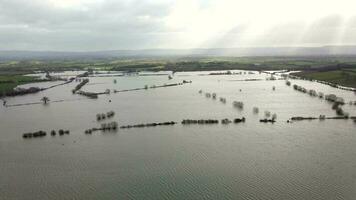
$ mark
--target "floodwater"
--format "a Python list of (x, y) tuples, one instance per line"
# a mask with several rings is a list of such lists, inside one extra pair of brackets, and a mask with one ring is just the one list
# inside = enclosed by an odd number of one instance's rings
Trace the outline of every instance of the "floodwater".
[[(351, 120), (302, 121), (291, 123), (285, 123), (289, 118), (295, 116), (336, 116), (329, 102), (294, 90), (286, 85), (284, 80), (268, 81), (240, 81), (246, 79), (265, 79), (267, 74), (200, 76), (208, 72), (183, 72), (175, 74), (171, 81), (165, 76), (90, 77), (90, 84), (83, 87), (84, 91), (102, 92), (106, 89), (117, 90), (128, 89), (192, 80), (193, 83), (179, 86), (102, 95), (97, 99), (89, 99), (83, 96), (73, 95), (71, 90), (79, 83), (75, 82), (36, 94), (6, 99), (9, 105), (37, 102), (44, 96), (48, 96), (51, 101), (64, 100), (63, 102), (9, 107), (0, 107), (0, 199), (154, 199), (223, 199), (324, 200), (346, 199), (356, 199), (356, 124)], [(223, 125), (185, 125), (177, 124), (173, 126), (129, 129), (121, 129), (113, 133), (96, 132), (91, 135), (83, 134), (86, 129), (101, 126), (96, 120), (96, 114), (111, 111), (116, 111), (115, 118), (104, 122), (117, 121), (119, 125), (126, 125), (155, 122), (174, 121), (181, 122), (182, 119), (216, 119), (246, 117), (246, 123)], [(296, 84), (325, 93), (334, 93), (344, 98), (346, 102), (355, 101), (356, 97), (354, 93), (333, 88), (318, 83), (292, 79), (292, 84)], [(53, 137), (49, 136), (38, 139), (22, 139), (22, 133), (44, 130), (48, 132), (53, 129), (67, 129), (71, 131), (70, 135)], [(264, 118), (264, 110), (277, 114), (277, 122), (273, 124), (260, 123), (259, 119)], [(216, 92), (218, 96), (227, 98), (226, 104), (205, 97), (204, 92)], [(345, 111), (356, 117), (356, 105), (343, 105)], [(238, 110), (232, 106), (233, 101), (244, 101), (244, 110)], [(35, 86), (46, 87), (57, 83), (39, 83), (22, 86), (26, 87)], [(253, 107), (259, 107), (259, 114), (252, 113)], [(197, 93), (202, 88), (203, 94)]]

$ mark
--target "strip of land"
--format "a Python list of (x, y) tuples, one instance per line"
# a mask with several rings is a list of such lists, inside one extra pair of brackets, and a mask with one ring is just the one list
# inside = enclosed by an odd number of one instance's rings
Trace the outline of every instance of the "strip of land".
[[(0, 76), (4, 77), (22, 75), (39, 71), (46, 72), (50, 72), (74, 70), (82, 70), (90, 72), (101, 70), (106, 71), (119, 71), (127, 74), (148, 71), (154, 72), (165, 71), (179, 72), (188, 71), (244, 70), (265, 71), (281, 70), (294, 71), (302, 71), (296, 75), (306, 79), (310, 79), (324, 81), (343, 86), (352, 87), (356, 88), (356, 56), (312, 56), (308, 57), (163, 57), (141, 58), (115, 58), (99, 59), (91, 58), (78, 60), (25, 60), (6, 61), (0, 62)], [(15, 80), (15, 84), (2, 84), (0, 91), (10, 90), (19, 84)]]

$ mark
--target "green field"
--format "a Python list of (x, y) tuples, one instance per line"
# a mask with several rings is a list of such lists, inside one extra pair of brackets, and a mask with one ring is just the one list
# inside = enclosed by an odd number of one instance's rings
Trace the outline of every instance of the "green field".
[(325, 81), (348, 87), (352, 87), (356, 88), (356, 70), (332, 70), (334, 71), (316, 72), (309, 72), (307, 71), (305, 72), (298, 73), (295, 75), (310, 79), (317, 80)]
[(36, 78), (34, 77), (25, 76), (21, 75), (0, 75), (0, 96), (5, 92), (11, 91), (14, 88), (19, 85), (28, 83), (36, 81)]

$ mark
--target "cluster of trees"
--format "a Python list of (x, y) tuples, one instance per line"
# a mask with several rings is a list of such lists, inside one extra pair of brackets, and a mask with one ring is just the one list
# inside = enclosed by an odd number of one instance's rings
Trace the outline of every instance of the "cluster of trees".
[[(233, 106), (241, 110), (243, 109), (244, 105), (244, 103), (240, 101), (235, 101), (231, 104), (233, 104)], [(211, 98), (211, 96), (213, 100), (214, 98), (214, 100), (217, 99), (217, 94), (215, 93), (205, 93), (205, 95), (207, 98)], [(225, 103), (226, 103), (226, 98), (222, 97), (219, 98), (220, 102)], [(202, 92), (202, 90), (199, 90), (200, 95)]]
[(105, 123), (101, 124), (101, 127), (99, 128), (94, 128), (85, 130), (85, 134), (92, 134), (93, 131), (105, 131), (103, 132), (110, 131), (116, 131), (118, 129), (118, 125), (117, 122), (111, 122), (109, 123)]
[(46, 132), (41, 130), (42, 131), (38, 131), (33, 133), (25, 133), (21, 136), (24, 138), (35, 138), (40, 137), (44, 137), (48, 134)]
[[(212, 93), (205, 93), (205, 95), (207, 98), (211, 98), (211, 96), (213, 100), (216, 100), (217, 98), (217, 94), (215, 93), (210, 94)], [(219, 101), (225, 104), (227, 102), (226, 98), (222, 97), (219, 97)], [(198, 93), (201, 94), (204, 92), (201, 90), (200, 89)]]
[(277, 114), (276, 113), (272, 114), (271, 113), (270, 111), (265, 111), (265, 118), (260, 120), (260, 122), (264, 123), (268, 123), (268, 122), (272, 123), (276, 122), (277, 116)]
[(241, 110), (243, 109), (244, 105), (244, 103), (240, 101), (234, 101), (233, 104), (233, 106)]
[(114, 117), (115, 113), (114, 111), (110, 111), (105, 114), (106, 113), (100, 113), (96, 115), (97, 122), (98, 121), (105, 120), (105, 119)]
[(44, 90), (44, 89), (37, 87), (31, 87), (27, 89), (21, 88), (17, 88), (11, 91), (3, 92), (5, 93), (0, 94), (0, 98), (2, 96), (18, 96), (22, 95), (31, 94), (37, 93), (43, 90)]
[(245, 117), (241, 117), (243, 118), (235, 118), (233, 121), (227, 118), (221, 120), (221, 124), (229, 124), (233, 122), (236, 123), (242, 123), (246, 121)]
[(220, 102), (225, 103), (226, 103), (226, 98), (222, 97), (219, 98)]
[(345, 110), (342, 109), (342, 105), (346, 104), (345, 103), (344, 99), (335, 95), (336, 94), (327, 94), (329, 95), (325, 95), (325, 99), (328, 101), (333, 102), (332, 109), (335, 110), (336, 114), (340, 116), (348, 116), (349, 114), (343, 111)]
[(89, 83), (89, 79), (85, 79), (81, 81), (72, 91), (73, 94), (80, 90), (85, 84)]
[[(27, 139), (28, 138), (34, 138), (43, 137), (47, 136), (47, 132), (41, 130), (33, 133), (24, 133), (22, 137)], [(61, 129), (58, 131), (58, 135), (62, 136), (66, 134), (67, 135), (71, 134), (69, 130), (65, 130)], [(50, 132), (51, 136), (55, 136), (57, 131), (53, 130)]]
[(109, 123), (105, 123), (101, 124), (101, 130), (105, 131), (109, 131), (113, 130), (113, 131), (117, 130), (118, 125), (117, 122), (111, 122)]
[(210, 75), (232, 75), (233, 73), (229, 70), (225, 72), (214, 72), (208, 74)]
[(313, 97), (317, 97), (322, 98), (324, 97), (324, 93), (315, 91), (316, 90), (311, 89), (309, 90), (301, 86), (299, 86), (295, 84), (294, 83), (293, 87), (295, 90), (308, 94)]
[(339, 97), (334, 94), (327, 94), (329, 95), (325, 95), (325, 100), (332, 102), (337, 103), (341, 105), (344, 105), (345, 103), (344, 99), (341, 97)]
[[(324, 98), (325, 100), (333, 103), (332, 108), (334, 110), (335, 110), (337, 115), (342, 116), (348, 116), (348, 113), (344, 112), (341, 106), (345, 104), (345, 102), (343, 98), (338, 96), (334, 94), (329, 94), (325, 95), (321, 92), (319, 92), (319, 93), (314, 90), (309, 90), (301, 86), (295, 85), (294, 83), (293, 88), (296, 90), (305, 93), (309, 94), (309, 95), (314, 97), (318, 96), (320, 98)], [(290, 86), (290, 83), (289, 84)]]
[(293, 86), (294, 90), (301, 91), (299, 92), (307, 93), (308, 90), (305, 88), (301, 86), (299, 86), (295, 84)]
[(185, 124), (218, 124), (219, 122), (219, 120), (211, 119), (203, 119), (197, 120), (189, 119), (185, 119), (180, 123)]
[(332, 109), (335, 110), (336, 114), (340, 116), (348, 116), (349, 114), (345, 112), (344, 111), (341, 106), (342, 104), (335, 102), (334, 102), (332, 106)]
[(98, 94), (97, 93), (87, 92), (82, 91), (78, 91), (77, 94), (85, 96), (92, 99), (97, 99), (98, 98)]
[(163, 126), (175, 125), (177, 123), (173, 121), (168, 121), (168, 122), (152, 123), (143, 124), (131, 125), (122, 126), (119, 128), (123, 129), (138, 128), (148, 127)]

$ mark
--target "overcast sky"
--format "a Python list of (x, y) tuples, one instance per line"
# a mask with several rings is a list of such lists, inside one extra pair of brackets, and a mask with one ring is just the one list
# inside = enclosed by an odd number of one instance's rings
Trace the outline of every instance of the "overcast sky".
[(356, 45), (356, 0), (235, 0), (0, 0), (0, 50), (43, 50), (66, 51), (82, 51), (134, 49), (169, 48), (175, 49), (202, 48), (264, 47), (275, 46), (311, 46), (334, 45)]

